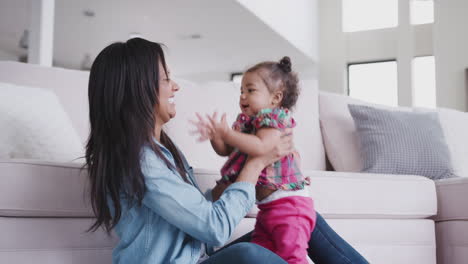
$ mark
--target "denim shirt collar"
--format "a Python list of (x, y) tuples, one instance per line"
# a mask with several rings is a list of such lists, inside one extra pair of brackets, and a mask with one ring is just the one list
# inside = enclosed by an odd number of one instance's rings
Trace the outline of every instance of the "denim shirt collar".
[[(182, 160), (185, 172), (186, 172), (191, 183), (193, 185), (198, 189), (200, 190), (199, 186), (195, 180), (193, 173), (194, 173), (193, 167), (190, 166), (186, 158), (179, 148), (176, 146)], [(172, 153), (163, 145), (155, 138), (153, 137), (154, 142), (159, 146), (162, 152), (163, 152), (167, 159), (169, 159), (174, 165), (175, 167), (175, 162)], [(179, 174), (178, 172), (175, 173)]]

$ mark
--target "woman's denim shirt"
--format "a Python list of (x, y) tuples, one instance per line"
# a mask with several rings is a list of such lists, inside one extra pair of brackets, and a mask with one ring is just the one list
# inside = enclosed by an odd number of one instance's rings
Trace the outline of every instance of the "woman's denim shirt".
[[(141, 206), (136, 205), (130, 206), (127, 200), (121, 198), (122, 212), (121, 218), (115, 228), (116, 233), (120, 240), (113, 252), (113, 263), (189, 264), (196, 263), (200, 256), (203, 242), (209, 246), (220, 246), (227, 242), (236, 226), (254, 204), (255, 194), (254, 185), (246, 182), (240, 182), (230, 185), (216, 202), (212, 202), (203, 195), (195, 181), (192, 168), (188, 165), (184, 157), (185, 169), (191, 184), (184, 182), (178, 172), (167, 167), (164, 161), (157, 156), (150, 148), (145, 147), (142, 154), (141, 167), (147, 189)], [(173, 155), (163, 146), (157, 142), (166, 158), (175, 165)]]

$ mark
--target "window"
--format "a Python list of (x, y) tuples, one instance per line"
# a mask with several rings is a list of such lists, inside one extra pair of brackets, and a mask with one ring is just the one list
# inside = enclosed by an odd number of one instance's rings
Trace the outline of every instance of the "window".
[(235, 83), (239, 83), (239, 85), (242, 81), (243, 74), (242, 72), (238, 72), (236, 73), (232, 73), (231, 76), (231, 81)]
[(372, 103), (394, 106), (398, 105), (397, 65), (396, 61), (388, 61), (386, 62), (380, 62), (356, 64), (352, 64), (348, 66), (348, 76), (349, 94), (351, 97)]
[(342, 10), (343, 32), (351, 32), (376, 29), (396, 27), (398, 24), (398, 0), (342, 0)]
[(424, 24), (433, 23), (434, 21), (434, 1), (432, 0), (412, 0), (411, 3), (411, 24)]
[(413, 70), (413, 106), (419, 107), (434, 108), (436, 107), (436, 88), (435, 67), (435, 63), (434, 56), (427, 56), (425, 57), (418, 57), (413, 59), (412, 72)]

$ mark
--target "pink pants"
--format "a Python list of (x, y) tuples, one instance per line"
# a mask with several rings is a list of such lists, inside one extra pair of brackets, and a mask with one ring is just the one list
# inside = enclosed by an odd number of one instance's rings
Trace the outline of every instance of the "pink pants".
[(312, 198), (297, 196), (290, 196), (267, 203), (258, 205), (260, 210), (257, 216), (256, 224), (252, 236), (252, 242), (264, 247), (274, 252), (285, 260), (290, 264), (307, 264), (307, 253), (308, 243), (316, 221), (316, 215)]

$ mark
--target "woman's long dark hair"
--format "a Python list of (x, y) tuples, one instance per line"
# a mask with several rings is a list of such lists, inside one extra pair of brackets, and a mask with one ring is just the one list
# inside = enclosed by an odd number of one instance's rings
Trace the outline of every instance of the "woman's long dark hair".
[[(133, 38), (124, 43), (120, 42), (112, 44), (102, 50), (96, 58), (91, 68), (88, 88), (90, 127), (90, 133), (86, 148), (86, 164), (90, 181), (90, 191), (91, 201), (96, 220), (88, 231), (95, 231), (102, 225), (107, 232), (111, 231), (119, 221), (122, 213), (121, 197), (130, 202), (141, 205), (146, 189), (144, 178), (140, 166), (141, 155), (143, 147), (148, 146), (164, 161), (168, 167), (176, 169), (183, 178), (187, 181), (181, 155), (168, 136), (162, 130), (160, 142), (172, 153), (175, 160), (175, 168), (165, 157), (153, 139), (156, 121), (155, 111), (159, 102), (159, 61), (163, 66), (167, 75), (165, 59), (161, 45), (139, 38)], [(111, 214), (109, 202), (113, 202), (114, 214)]]

